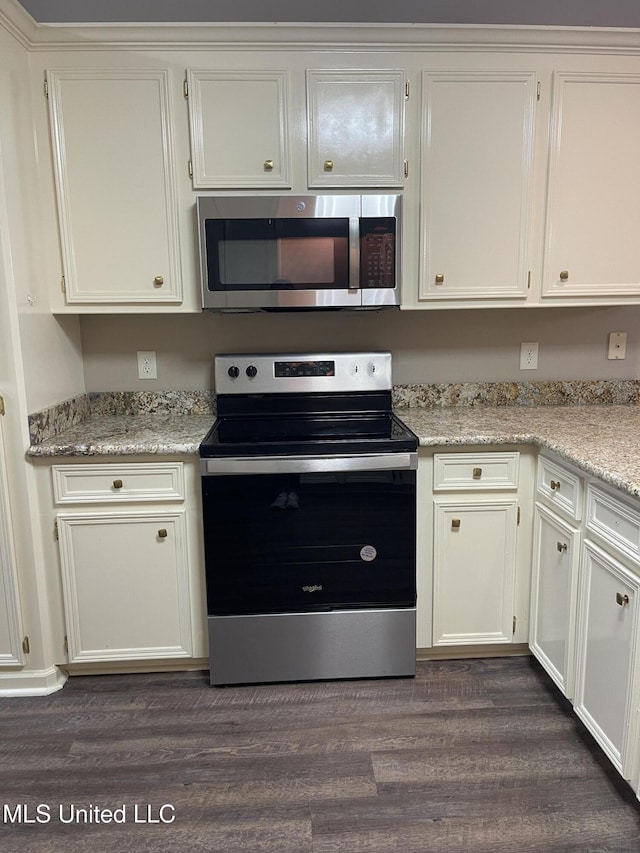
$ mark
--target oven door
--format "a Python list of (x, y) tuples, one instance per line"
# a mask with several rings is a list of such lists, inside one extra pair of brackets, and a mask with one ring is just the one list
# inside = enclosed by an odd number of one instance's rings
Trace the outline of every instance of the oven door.
[(416, 475), (417, 453), (394, 453), (331, 458), (277, 457), (201, 460), (208, 612), (209, 616), (323, 611), (415, 606)]

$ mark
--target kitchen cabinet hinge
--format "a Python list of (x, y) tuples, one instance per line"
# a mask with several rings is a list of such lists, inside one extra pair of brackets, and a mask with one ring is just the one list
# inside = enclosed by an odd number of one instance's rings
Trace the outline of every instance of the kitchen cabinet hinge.
[(193, 177), (193, 173), (192, 162), (190, 159), (188, 162), (188, 175), (190, 179)]
[(66, 293), (66, 286), (65, 277), (64, 274), (61, 278), (61, 291), (64, 293)]
[(57, 518), (54, 522), (54, 537), (57, 542), (59, 539), (58, 519), (57, 521)]
[(188, 91), (188, 82), (186, 76), (183, 82), (183, 94), (185, 99), (188, 99), (189, 96)]
[(515, 636), (517, 623), (517, 618), (515, 615), (513, 618), (512, 628), (512, 632)]
[(0, 416), (5, 415), (5, 403), (4, 399), (0, 394)]
[(22, 649), (24, 654), (27, 655), (30, 653), (30, 643), (29, 638), (26, 634), (22, 642)]
[(44, 97), (48, 99), (49, 95), (48, 85), (48, 81), (45, 73), (43, 88), (44, 96)]
[(519, 505), (517, 508), (517, 523), (519, 526), (521, 519), (521, 509)]
[(409, 164), (407, 159), (405, 159), (404, 162), (404, 177), (408, 179), (409, 173)]
[(406, 80), (405, 85), (405, 99), (409, 100), (410, 94), (410, 82)]
[(531, 271), (528, 271), (527, 284), (527, 289), (530, 289), (531, 287)]
[(537, 99), (539, 102), (541, 95), (541, 83), (542, 82), (538, 81), (537, 86)]
[(65, 654), (69, 655), (68, 654), (69, 650), (68, 640), (68, 636), (66, 634), (64, 637), (63, 645)]

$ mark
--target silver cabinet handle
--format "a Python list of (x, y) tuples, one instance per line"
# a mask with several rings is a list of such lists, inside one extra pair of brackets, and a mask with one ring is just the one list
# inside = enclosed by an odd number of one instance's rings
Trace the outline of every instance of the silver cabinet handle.
[(557, 543), (557, 548), (558, 552), (562, 553), (566, 552), (568, 547), (566, 543), (561, 543), (559, 540)]
[(628, 604), (630, 600), (627, 594), (616, 593), (616, 603), (620, 606), (624, 606)]

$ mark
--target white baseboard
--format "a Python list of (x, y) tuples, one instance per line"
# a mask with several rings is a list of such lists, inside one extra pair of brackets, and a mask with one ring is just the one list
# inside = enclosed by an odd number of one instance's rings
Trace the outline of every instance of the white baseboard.
[(61, 689), (67, 680), (67, 675), (57, 667), (53, 666), (45, 670), (13, 672), (0, 672), (0, 699), (4, 697), (24, 697), (47, 696)]

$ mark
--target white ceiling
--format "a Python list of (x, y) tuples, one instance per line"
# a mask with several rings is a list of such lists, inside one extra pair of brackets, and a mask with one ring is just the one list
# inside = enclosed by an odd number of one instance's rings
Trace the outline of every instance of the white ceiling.
[(183, 23), (226, 22), (371, 23), (470, 24), (581, 27), (640, 28), (640, 0), (518, 0), (322, 0), (312, 3), (307, 0), (21, 0), (21, 4), (37, 22), (45, 24), (88, 23), (155, 23), (162, 22)]

